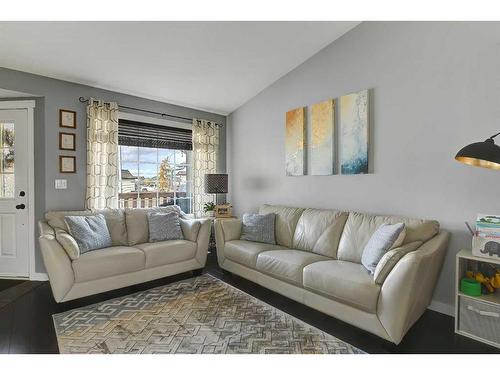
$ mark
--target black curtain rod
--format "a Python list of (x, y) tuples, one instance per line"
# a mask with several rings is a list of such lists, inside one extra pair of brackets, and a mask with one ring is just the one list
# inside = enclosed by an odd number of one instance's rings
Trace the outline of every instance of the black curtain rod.
[[(164, 117), (168, 117), (173, 118), (180, 119), (192, 122), (193, 118), (184, 117), (180, 116), (172, 115), (164, 113), (147, 110), (137, 108), (128, 106), (118, 105), (120, 109), (121, 108), (147, 113), (158, 115)], [(87, 99), (84, 97), (79, 97), (79, 101), (83, 103), (89, 103), (89, 99)]]

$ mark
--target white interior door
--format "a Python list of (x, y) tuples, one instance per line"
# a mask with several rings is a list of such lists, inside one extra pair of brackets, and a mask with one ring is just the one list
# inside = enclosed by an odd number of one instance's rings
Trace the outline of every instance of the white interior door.
[(28, 277), (30, 268), (29, 239), (29, 209), (28, 205), (29, 185), (29, 162), (30, 152), (28, 144), (28, 109), (0, 109), (0, 277)]

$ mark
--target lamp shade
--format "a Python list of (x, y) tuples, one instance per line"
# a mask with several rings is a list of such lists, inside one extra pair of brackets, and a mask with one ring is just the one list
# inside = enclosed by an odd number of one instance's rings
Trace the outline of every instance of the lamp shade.
[(489, 138), (483, 142), (478, 142), (470, 144), (464, 147), (456, 154), (455, 159), (460, 162), (470, 165), (493, 169), (500, 170), (500, 147), (495, 144), (493, 139)]
[(218, 193), (224, 194), (228, 192), (228, 174), (205, 174), (205, 193), (212, 194), (220, 194)]

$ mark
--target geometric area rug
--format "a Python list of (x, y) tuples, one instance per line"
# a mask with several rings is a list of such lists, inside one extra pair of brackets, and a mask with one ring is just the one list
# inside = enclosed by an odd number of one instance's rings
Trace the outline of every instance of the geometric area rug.
[(364, 352), (265, 303), (220, 280), (209, 275), (204, 275), (92, 305), (53, 315), (60, 353), (87, 353), (170, 354), (178, 353), (211, 354), (247, 353), (258, 354), (295, 354), (308, 353), (355, 354)]

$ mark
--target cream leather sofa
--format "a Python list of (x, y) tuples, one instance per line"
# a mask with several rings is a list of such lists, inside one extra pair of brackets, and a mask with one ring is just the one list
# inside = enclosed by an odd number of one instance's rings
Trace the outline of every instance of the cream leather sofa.
[[(92, 211), (56, 211), (47, 213), (44, 221), (39, 221), (39, 241), (45, 265), (54, 297), (57, 302), (62, 302), (184, 272), (203, 269), (206, 262), (211, 225), (209, 220), (195, 220), (184, 217), (176, 205), (163, 208), (144, 209), (107, 210), (93, 211), (104, 214), (113, 244), (110, 248), (95, 250), (82, 254), (76, 260), (71, 259), (56, 238), (58, 231), (68, 231), (63, 217), (70, 215), (90, 215)], [(149, 236), (147, 214), (151, 210), (168, 211), (175, 210), (181, 214), (181, 225), (185, 240), (168, 241), (148, 243)]]
[[(292, 299), (356, 326), (397, 344), (429, 305), (449, 241), (449, 233), (439, 230), (439, 223), (434, 221), (388, 216), (379, 216), (360, 213), (331, 210), (309, 209), (264, 205), (259, 210), (261, 214), (276, 213), (275, 231), (277, 245), (273, 245), (240, 240), (242, 220), (234, 219), (215, 220), (218, 262), (222, 269), (243, 277)], [(374, 279), (361, 264), (361, 257), (364, 247), (375, 230), (383, 223), (393, 223), (404, 222), (406, 226), (406, 235), (403, 245), (416, 242), (418, 249), (407, 254), (397, 263), (381, 285), (375, 283)]]

